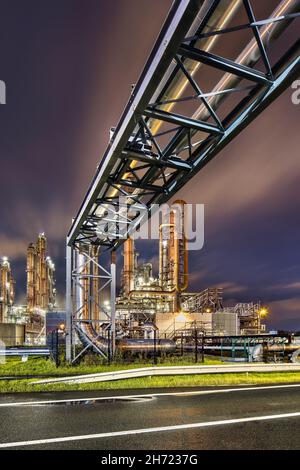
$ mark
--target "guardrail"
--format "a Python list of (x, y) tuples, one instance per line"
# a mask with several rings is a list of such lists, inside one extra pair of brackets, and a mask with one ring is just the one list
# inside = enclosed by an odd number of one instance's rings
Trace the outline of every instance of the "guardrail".
[(73, 384), (80, 383), (87, 383), (120, 380), (142, 377), (151, 376), (187, 375), (210, 374), (238, 373), (253, 372), (290, 372), (295, 371), (300, 372), (300, 364), (246, 364), (242, 365), (223, 365), (201, 366), (171, 366), (167, 367), (163, 366), (159, 367), (153, 367), (141, 368), (117, 371), (76, 376), (63, 377), (52, 379), (39, 380), (32, 384), (63, 383)]
[(39, 348), (13, 348), (9, 349), (0, 349), (0, 357), (7, 356), (50, 356), (50, 352), (49, 349), (43, 348), (45, 349)]

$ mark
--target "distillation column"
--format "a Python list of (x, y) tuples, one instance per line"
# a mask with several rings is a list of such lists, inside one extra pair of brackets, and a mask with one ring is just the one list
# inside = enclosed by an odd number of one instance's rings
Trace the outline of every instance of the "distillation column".
[(47, 308), (52, 309), (55, 304), (56, 298), (55, 278), (54, 276), (55, 270), (55, 266), (50, 257), (46, 257), (46, 280), (45, 284), (46, 286), (46, 304), (45, 308)]
[(135, 252), (134, 241), (132, 238), (128, 238), (124, 243), (124, 258), (123, 281), (123, 293), (125, 297), (128, 297), (129, 293), (134, 290), (135, 286), (135, 277), (136, 257)]
[(37, 293), (38, 299), (38, 303), (42, 309), (46, 309), (48, 307), (47, 303), (46, 294), (47, 289), (46, 286), (46, 238), (44, 234), (40, 234), (38, 238), (37, 249), (37, 270), (38, 274), (37, 278), (38, 284), (38, 289)]
[(54, 264), (49, 256), (46, 257), (47, 239), (43, 233), (38, 236), (37, 244), (30, 243), (27, 249), (27, 311), (31, 314), (37, 309), (47, 310), (52, 308), (55, 303), (55, 293), (56, 295), (54, 276), (55, 268)]
[(13, 305), (15, 292), (14, 291), (14, 281), (11, 270), (10, 264), (7, 258), (4, 257), (0, 265), (0, 323), (8, 323), (8, 318), (10, 307)]
[(159, 277), (160, 285), (163, 291), (175, 292), (175, 300), (174, 311), (180, 310), (180, 293), (184, 291), (188, 285), (188, 258), (187, 241), (185, 233), (184, 206), (186, 202), (179, 200), (173, 203), (169, 215), (169, 220), (165, 223), (161, 224), (160, 229), (159, 258)]
[(35, 267), (36, 263), (35, 259), (36, 255), (36, 251), (35, 247), (33, 243), (30, 243), (27, 249), (27, 309), (29, 313), (32, 313), (34, 309), (35, 303), (36, 305), (35, 292), (35, 288), (36, 282), (35, 277), (36, 271)]

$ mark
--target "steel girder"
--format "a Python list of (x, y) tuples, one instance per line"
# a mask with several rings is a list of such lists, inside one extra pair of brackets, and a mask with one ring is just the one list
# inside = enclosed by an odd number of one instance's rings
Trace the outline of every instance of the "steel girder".
[[(250, 23), (215, 30), (208, 29), (208, 22), (222, 2), (212, 1), (209, 8), (201, 14), (202, 0), (178, 0), (173, 6), (138, 83), (133, 90), (131, 97), (99, 166), (88, 192), (68, 234), (67, 244), (97, 244), (110, 249), (116, 248), (144, 221), (153, 203), (165, 203), (286, 89), (300, 72), (299, 40), (292, 44), (280, 55), (276, 64), (271, 66), (267, 51), (264, 28), (285, 21), (287, 28), (300, 13), (293, 11), (285, 15), (273, 16), (261, 21), (256, 21), (250, 1), (244, 0), (243, 5)], [(259, 70), (254, 64), (246, 65), (238, 60), (234, 61), (212, 51), (203, 50), (199, 45), (206, 37), (213, 38), (246, 29), (250, 32), (259, 52), (264, 71)], [(227, 76), (235, 76), (234, 86), (221, 88), (215, 86), (211, 92), (203, 93), (197, 72), (199, 66), (205, 66), (216, 72), (222, 71)], [(168, 90), (180, 77), (185, 79), (185, 91), (191, 91), (168, 98)], [(224, 116), (219, 113), (218, 97), (228, 101), (233, 94), (241, 96), (240, 100), (231, 105)], [(192, 106), (195, 102), (202, 105), (202, 111), (195, 116), (186, 107)], [(201, 19), (193, 36), (187, 36), (197, 17)], [(110, 230), (109, 225), (117, 221), (114, 230)], [(126, 206), (130, 206), (130, 212), (125, 212)], [(186, 113), (178, 112), (182, 106)]]
[[(91, 349), (97, 352), (101, 356), (105, 358), (112, 356), (115, 350), (115, 317), (116, 295), (116, 267), (115, 252), (111, 251), (111, 262), (108, 269), (101, 265), (97, 254), (96, 256), (92, 254), (90, 249), (87, 251), (79, 245), (75, 244), (75, 246), (67, 246), (66, 253), (66, 260), (67, 264), (66, 275), (66, 358), (68, 362), (75, 362), (84, 354)], [(108, 344), (108, 351), (101, 350), (96, 341), (101, 337), (107, 338)], [(108, 287), (110, 291), (110, 308), (108, 309), (103, 303), (103, 293)], [(82, 339), (83, 337), (84, 348), (76, 352), (76, 338), (77, 334)], [(97, 325), (97, 332), (94, 328), (92, 335), (83, 327), (87, 325)], [(95, 310), (97, 313), (97, 318), (93, 318)]]

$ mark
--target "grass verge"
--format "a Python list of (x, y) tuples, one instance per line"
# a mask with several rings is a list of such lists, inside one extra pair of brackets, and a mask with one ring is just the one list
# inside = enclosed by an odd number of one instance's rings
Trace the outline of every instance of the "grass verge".
[(0, 393), (48, 392), (55, 391), (80, 391), (103, 390), (128, 389), (157, 388), (182, 387), (224, 386), (228, 385), (267, 384), (300, 382), (300, 372), (284, 372), (282, 373), (273, 372), (269, 373), (242, 373), (214, 374), (183, 376), (175, 376), (149, 377), (130, 379), (117, 381), (92, 383), (86, 384), (64, 384), (60, 383), (40, 385), (33, 385), (33, 380), (20, 380), (0, 381)]
[[(145, 362), (140, 361), (125, 363), (114, 363), (110, 365), (104, 364), (90, 364), (80, 363), (79, 365), (71, 366), (67, 364), (63, 364), (57, 369), (54, 362), (46, 359), (30, 358), (27, 362), (23, 362), (19, 359), (10, 359), (4, 364), (0, 365), (0, 377), (27, 376), (44, 376), (53, 377), (57, 376), (89, 374), (94, 373), (106, 372), (136, 368), (149, 367), (153, 367), (153, 362), (149, 361)], [(158, 366), (195, 365), (193, 356), (188, 357), (176, 357), (163, 360), (159, 358)], [(213, 359), (206, 358), (204, 364), (209, 365), (220, 364), (219, 358)]]
[[(137, 362), (121, 364), (90, 364), (82, 363), (76, 366), (71, 366), (66, 364), (56, 368), (54, 363), (48, 359), (31, 358), (23, 364), (20, 359), (9, 359), (6, 364), (0, 365), (0, 377), (25, 377), (17, 380), (0, 380), (0, 393), (48, 392), (55, 391), (76, 391), (153, 388), (184, 387), (220, 386), (233, 385), (264, 384), (300, 382), (300, 372), (239, 373), (174, 376), (158, 376), (138, 378), (117, 381), (82, 384), (64, 384), (60, 383), (40, 385), (32, 385), (37, 380), (26, 378), (27, 376), (48, 377), (106, 372), (132, 368), (149, 367), (153, 366), (153, 362)], [(166, 358), (158, 363), (159, 366), (194, 365), (193, 356), (188, 357), (182, 357)], [(220, 364), (220, 360), (216, 358), (206, 358), (204, 364), (209, 365)]]

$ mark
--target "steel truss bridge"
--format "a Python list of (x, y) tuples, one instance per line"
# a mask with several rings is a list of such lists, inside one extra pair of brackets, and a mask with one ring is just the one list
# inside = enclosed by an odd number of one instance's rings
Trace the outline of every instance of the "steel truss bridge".
[[(67, 297), (68, 339), (67, 356), (71, 360), (74, 331), (80, 330), (82, 322), (92, 322), (92, 317), (87, 318), (86, 310), (96, 303), (107, 315), (111, 324), (111, 334), (114, 339), (116, 271), (114, 251), (132, 233), (137, 229), (149, 214), (153, 204), (162, 204), (168, 201), (209, 162), (291, 85), (300, 72), (300, 40), (295, 35), (294, 22), (299, 20), (300, 0), (274, 1), (275, 7), (264, 19), (256, 19), (254, 7), (256, 0), (175, 0), (159, 36), (118, 124), (112, 134), (111, 139), (67, 237)], [(82, 295), (85, 281), (102, 278), (111, 287), (111, 303), (109, 313), (95, 296)], [(110, 270), (103, 267), (96, 256), (91, 256), (91, 247), (99, 247), (113, 252)], [(87, 349), (97, 343), (85, 332)]]

